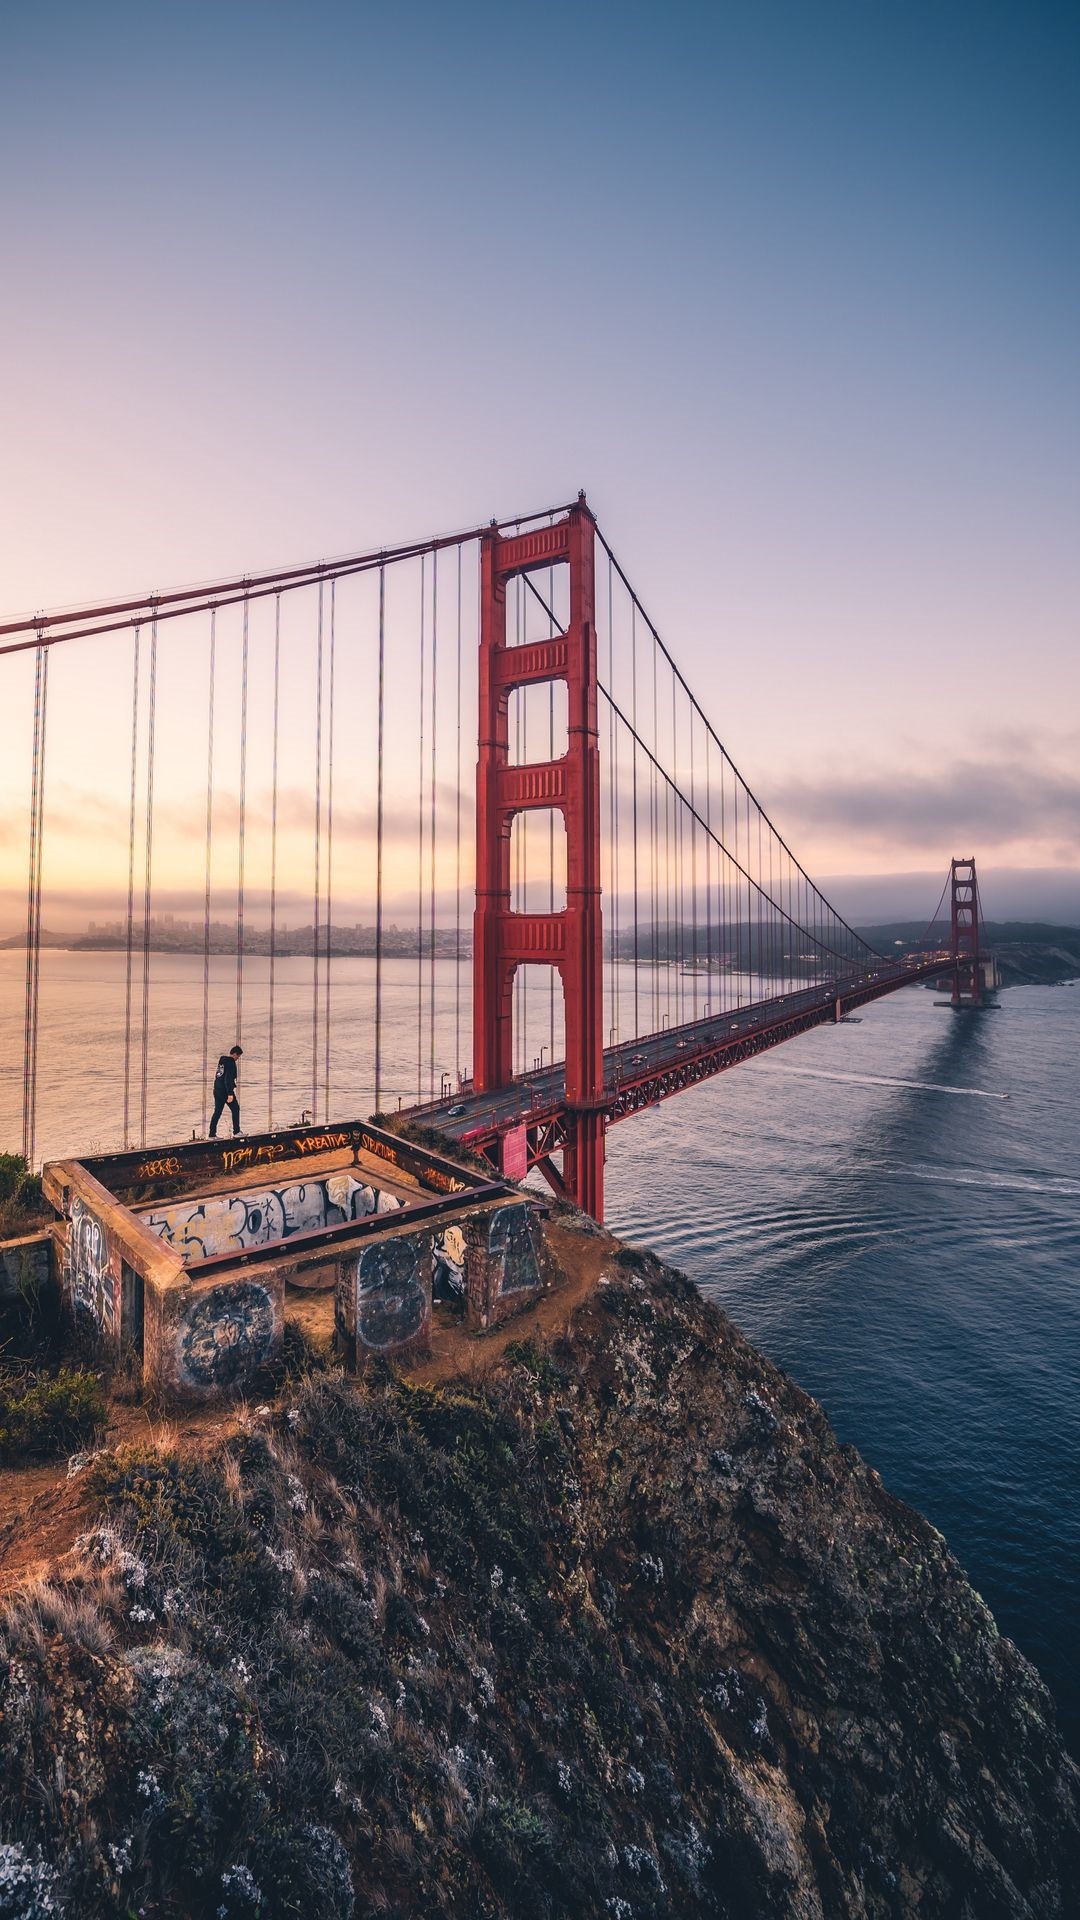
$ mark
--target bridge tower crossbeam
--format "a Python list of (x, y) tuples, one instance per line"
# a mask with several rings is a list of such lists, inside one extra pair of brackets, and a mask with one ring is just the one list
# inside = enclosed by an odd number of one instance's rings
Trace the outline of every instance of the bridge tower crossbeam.
[[(513, 987), (518, 966), (545, 963), (560, 972), (565, 1009), (565, 1107), (562, 1185), (577, 1205), (597, 1219), (603, 1217), (604, 1115), (599, 737), (598, 732), (593, 518), (582, 495), (576, 505), (552, 525), (505, 536), (494, 526), (482, 536), (481, 553), (476, 899), (474, 921), (474, 1086), (478, 1092), (504, 1089), (513, 1079)], [(511, 833), (515, 815), (532, 809), (559, 809), (566, 829), (567, 882), (565, 910), (552, 912), (514, 911), (511, 904)], [(568, 698), (567, 753), (550, 761), (511, 766), (509, 755), (509, 700), (513, 690), (558, 681), (566, 683)], [(550, 638), (507, 646), (506, 587), (513, 578), (564, 563), (568, 566), (570, 613), (565, 631)]]

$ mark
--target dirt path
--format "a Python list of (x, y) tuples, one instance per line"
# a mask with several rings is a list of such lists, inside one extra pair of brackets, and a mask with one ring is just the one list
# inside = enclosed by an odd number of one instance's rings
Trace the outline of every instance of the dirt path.
[[(0, 1596), (29, 1580), (44, 1576), (73, 1545), (77, 1535), (90, 1524), (83, 1473), (68, 1478), (68, 1460), (0, 1469)], [(100, 1444), (109, 1448), (136, 1441), (165, 1446), (180, 1444), (190, 1451), (215, 1451), (243, 1417), (242, 1407), (190, 1409), (174, 1420), (152, 1416), (145, 1407), (113, 1402), (109, 1424)]]
[(548, 1221), (543, 1231), (563, 1276), (562, 1284), (540, 1296), (535, 1305), (487, 1333), (467, 1331), (458, 1316), (437, 1310), (432, 1324), (431, 1357), (409, 1368), (407, 1377), (419, 1384), (436, 1385), (455, 1377), (476, 1377), (488, 1369), (512, 1341), (547, 1339), (562, 1332), (610, 1263), (617, 1242), (606, 1233), (582, 1234)]

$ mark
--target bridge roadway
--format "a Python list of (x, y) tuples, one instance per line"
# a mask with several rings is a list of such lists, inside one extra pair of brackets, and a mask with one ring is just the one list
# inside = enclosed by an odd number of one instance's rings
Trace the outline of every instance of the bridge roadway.
[[(898, 962), (883, 960), (880, 966), (777, 996), (740, 1009), (732, 1009), (613, 1046), (604, 1051), (604, 1110), (610, 1125), (817, 1026), (833, 1022), (862, 1005), (911, 984), (940, 976), (953, 968), (952, 956), (944, 950)], [(559, 1122), (567, 1110), (562, 1063), (516, 1078), (503, 1089), (464, 1092), (408, 1109), (411, 1115), (480, 1152), (492, 1149), (498, 1138), (523, 1126), (527, 1129), (527, 1162), (554, 1173), (549, 1154), (560, 1147)]]

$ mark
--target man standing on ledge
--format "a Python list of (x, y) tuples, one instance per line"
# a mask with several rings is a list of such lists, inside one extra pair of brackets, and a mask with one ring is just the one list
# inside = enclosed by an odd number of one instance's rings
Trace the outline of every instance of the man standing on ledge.
[(234, 1136), (240, 1133), (240, 1111), (236, 1091), (239, 1059), (242, 1055), (242, 1049), (238, 1043), (229, 1052), (219, 1057), (214, 1080), (214, 1110), (209, 1129), (209, 1137), (215, 1137), (219, 1120), (227, 1104), (231, 1110)]

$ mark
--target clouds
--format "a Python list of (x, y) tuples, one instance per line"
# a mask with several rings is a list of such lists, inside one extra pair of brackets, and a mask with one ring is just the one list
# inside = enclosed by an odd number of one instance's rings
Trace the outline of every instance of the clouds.
[(956, 759), (946, 766), (924, 771), (900, 765), (846, 775), (831, 769), (819, 781), (791, 780), (770, 796), (770, 809), (781, 823), (792, 822), (799, 841), (828, 842), (833, 870), (843, 871), (843, 849), (855, 847), (888, 856), (893, 865), (907, 853), (955, 849), (961, 843), (983, 857), (1030, 848), (1043, 848), (1045, 864), (1069, 867), (1080, 864), (1080, 749), (1067, 765), (1065, 756), (1074, 743), (1013, 734), (1001, 743), (1003, 751)]

